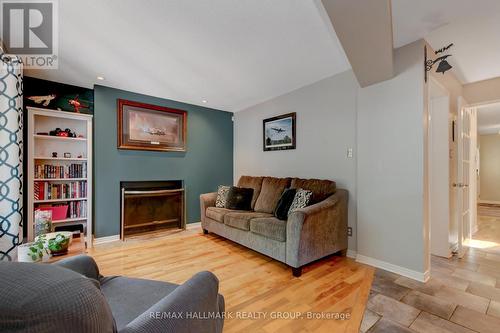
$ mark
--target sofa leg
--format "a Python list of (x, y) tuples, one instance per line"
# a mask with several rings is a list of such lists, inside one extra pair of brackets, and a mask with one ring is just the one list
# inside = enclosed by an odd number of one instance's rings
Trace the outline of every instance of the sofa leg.
[(347, 256), (347, 249), (346, 249), (339, 251), (340, 256), (345, 257)]
[(300, 277), (302, 274), (302, 267), (292, 267), (292, 273), (294, 277)]
[(208, 230), (204, 229), (203, 230), (203, 234), (208, 234), (209, 233)]

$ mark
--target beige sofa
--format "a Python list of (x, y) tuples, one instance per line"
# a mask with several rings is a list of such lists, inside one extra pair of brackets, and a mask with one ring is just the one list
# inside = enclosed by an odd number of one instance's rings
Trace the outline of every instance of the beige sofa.
[[(293, 276), (300, 276), (304, 265), (340, 251), (344, 256), (347, 248), (347, 204), (348, 196), (346, 190), (336, 188), (335, 182), (326, 180), (290, 178), (258, 177), (242, 176), (236, 186), (250, 188), (254, 190), (252, 201), (252, 211), (237, 211), (215, 207), (217, 192), (200, 195), (201, 215), (201, 222), (204, 233), (212, 232), (278, 260), (292, 267)], [(287, 221), (280, 220), (273, 216), (273, 211), (281, 195), (286, 188), (301, 188), (313, 191), (311, 203), (308, 207), (297, 210), (290, 214)]]

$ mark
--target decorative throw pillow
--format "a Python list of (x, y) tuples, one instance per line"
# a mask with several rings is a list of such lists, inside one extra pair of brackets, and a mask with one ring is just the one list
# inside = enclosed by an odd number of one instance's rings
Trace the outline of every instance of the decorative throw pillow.
[(229, 191), (230, 187), (230, 186), (219, 185), (217, 195), (215, 206), (216, 207), (221, 208), (225, 208)]
[(287, 220), (288, 212), (291, 206), (296, 194), (297, 189), (285, 189), (282, 194), (274, 211), (274, 216), (278, 218), (280, 220)]
[(309, 203), (312, 196), (312, 191), (300, 189), (297, 189), (297, 191), (295, 195), (292, 203), (288, 212), (288, 215), (292, 213), (294, 211), (301, 208), (305, 208)]
[(229, 190), (226, 204), (225, 208), (236, 210), (251, 210), (251, 206), (253, 194), (253, 188), (243, 188), (232, 186)]

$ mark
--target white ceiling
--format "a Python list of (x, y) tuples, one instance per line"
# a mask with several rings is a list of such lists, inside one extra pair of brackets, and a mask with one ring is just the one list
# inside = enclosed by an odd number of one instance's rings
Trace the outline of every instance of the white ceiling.
[(392, 0), (393, 12), (393, 24), (394, 46), (399, 47), (424, 37), (435, 50), (454, 42), (454, 46), (449, 52), (454, 55), (450, 58), (450, 62), (454, 67), (454, 72), (458, 79), (465, 83), (474, 82), (500, 76), (500, 24), (500, 0)]
[(478, 132), (481, 134), (498, 134), (500, 130), (500, 105), (499, 103), (493, 104), (485, 106), (478, 107), (478, 114), (477, 118), (478, 126)]
[[(147, 1), (129, 0), (59, 0), (59, 70), (27, 71), (27, 75), (91, 88), (95, 83), (145, 94), (230, 111), (237, 111), (349, 69), (350, 65), (319, 1), (289, 0), (258, 1), (254, 0), (151, 0)], [(106, 81), (96, 81), (97, 76), (104, 76)], [(203, 105), (202, 100), (209, 101)]]

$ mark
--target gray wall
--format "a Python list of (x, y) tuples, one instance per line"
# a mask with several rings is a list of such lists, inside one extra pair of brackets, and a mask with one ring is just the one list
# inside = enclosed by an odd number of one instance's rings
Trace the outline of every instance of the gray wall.
[[(101, 237), (119, 234), (120, 228), (119, 185), (121, 181), (146, 180), (184, 180), (187, 199), (187, 223), (199, 221), (199, 194), (214, 191), (219, 184), (231, 184), (233, 179), (233, 132), (232, 113), (215, 110), (169, 100), (147, 96), (101, 86), (95, 86), (94, 139), (94, 212), (95, 237)], [(183, 153), (177, 152), (122, 151), (117, 149), (117, 102), (119, 98), (186, 110), (188, 115), (187, 152)]]
[(396, 75), (393, 79), (360, 89), (358, 100), (358, 207), (358, 254), (381, 262), (388, 263), (409, 269), (421, 278), (426, 269), (428, 230), (425, 224), (424, 187), (425, 177), (424, 173), (425, 139), (424, 73), (422, 65), (424, 60), (422, 40), (395, 50)]
[(479, 201), (487, 201), (500, 202), (500, 135), (496, 134), (490, 135), (480, 135), (479, 139), (480, 151), (480, 176)]
[[(235, 183), (241, 175), (262, 175), (284, 177), (318, 178), (336, 180), (338, 188), (346, 188), (349, 192), (349, 224), (353, 229), (353, 237), (349, 237), (349, 249), (356, 251), (356, 150), (353, 158), (347, 158), (347, 149), (356, 147), (356, 96), (358, 84), (351, 70), (320, 81), (237, 113), (235, 113)], [(297, 148), (293, 150), (263, 152), (262, 147), (262, 119), (290, 112), (297, 112)]]
[[(390, 269), (421, 280), (428, 268), (428, 227), (425, 184), (427, 180), (425, 165), (426, 115), (424, 80), (422, 67), (424, 42), (418, 41), (395, 51), (395, 62), (396, 76), (389, 80), (364, 88), (358, 86), (352, 71), (345, 72), (299, 89), (242, 111), (235, 114), (235, 181), (243, 174), (258, 175), (312, 177), (332, 179), (350, 192), (349, 224), (353, 229), (355, 237), (349, 237), (349, 249), (358, 253), (359, 260)], [(262, 152), (262, 119), (289, 112), (297, 112), (297, 150)], [(354, 159), (347, 158), (348, 147), (354, 147)]]

